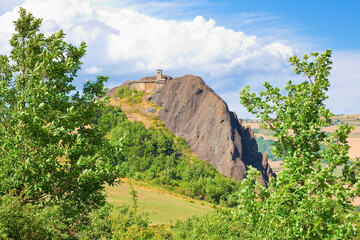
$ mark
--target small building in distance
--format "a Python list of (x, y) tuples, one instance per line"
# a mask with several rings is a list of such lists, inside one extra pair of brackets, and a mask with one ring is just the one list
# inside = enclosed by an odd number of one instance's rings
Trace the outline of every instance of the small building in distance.
[(165, 84), (166, 82), (166, 77), (163, 77), (162, 72), (161, 68), (160, 70), (159, 68), (157, 71), (156, 79), (156, 83), (159, 84)]
[(136, 90), (146, 92), (154, 92), (158, 89), (162, 87), (168, 80), (172, 79), (171, 77), (166, 75), (162, 75), (162, 70), (158, 68), (156, 76), (150, 77), (146, 77), (139, 80), (131, 81), (128, 83), (130, 86), (135, 88)]

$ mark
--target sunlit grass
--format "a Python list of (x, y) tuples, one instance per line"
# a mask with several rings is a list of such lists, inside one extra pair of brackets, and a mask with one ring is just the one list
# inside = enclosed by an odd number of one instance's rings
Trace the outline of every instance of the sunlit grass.
[[(159, 193), (154, 190), (141, 188), (137, 186), (134, 186), (134, 190), (137, 192), (138, 198), (138, 202), (139, 208), (144, 210), (146, 212), (150, 213), (150, 221), (154, 224), (165, 224), (174, 223), (178, 220), (184, 220), (188, 217), (195, 215), (199, 216), (214, 210), (211, 207), (207, 206), (200, 205), (176, 198), (167, 194)], [(120, 185), (113, 187), (106, 186), (106, 190), (108, 194), (108, 202), (118, 205), (124, 204), (124, 203), (132, 205), (132, 199), (130, 193), (130, 187), (128, 183), (122, 182)]]

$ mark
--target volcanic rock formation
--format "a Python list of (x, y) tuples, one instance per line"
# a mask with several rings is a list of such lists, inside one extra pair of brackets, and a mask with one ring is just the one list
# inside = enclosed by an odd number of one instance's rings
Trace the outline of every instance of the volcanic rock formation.
[(262, 184), (266, 186), (270, 176), (276, 177), (270, 166), (266, 155), (258, 152), (258, 147), (252, 131), (248, 128), (242, 126), (234, 112), (230, 112), (226, 103), (209, 87), (205, 83), (200, 77), (189, 75), (182, 77), (168, 80), (167, 83), (157, 90), (152, 99), (157, 105), (162, 107), (158, 115), (168, 129), (172, 131), (175, 135), (183, 137), (189, 145), (191, 150), (200, 158), (207, 161), (223, 174), (231, 177), (237, 180), (241, 180), (246, 176), (245, 172), (249, 165), (253, 166), (261, 172), (262, 176), (261, 180)]

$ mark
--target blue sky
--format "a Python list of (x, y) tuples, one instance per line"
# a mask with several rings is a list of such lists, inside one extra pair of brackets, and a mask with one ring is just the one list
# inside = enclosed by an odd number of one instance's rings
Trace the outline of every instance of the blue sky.
[[(217, 24), (238, 31), (243, 31), (251, 34), (260, 35), (272, 35), (273, 26), (278, 26), (280, 31), (288, 31), (306, 37), (311, 41), (311, 37), (321, 47), (335, 49), (349, 49), (360, 48), (360, 32), (359, 28), (360, 20), (359, 12), (360, 8), (360, 1), (354, 0), (346, 0), (342, 1), (336, 0), (304, 0), (300, 1), (290, 0), (231, 0), (225, 1), (221, 0), (179, 1), (139, 1), (135, 0), (136, 4), (124, 4), (153, 16), (158, 16), (165, 19), (191, 20), (199, 15), (204, 16), (205, 19), (212, 18), (216, 20)], [(120, 0), (118, 3), (114, 3), (113, 6), (125, 6)], [(154, 7), (148, 8), (147, 2), (151, 2)], [(170, 9), (163, 10), (166, 6), (170, 6)], [(156, 5), (161, 6), (157, 12)], [(171, 5), (177, 6), (171, 10)], [(144, 7), (137, 6), (143, 4)]]
[[(314, 37), (323, 48), (340, 49), (351, 49), (360, 47), (360, 34), (359, 27), (360, 19), (359, 15), (360, 1), (354, 0), (346, 0), (342, 1), (334, 0), (304, 0), (300, 1), (288, 0), (279, 1), (255, 0), (253, 1), (228, 1), (220, 3), (224, 1), (217, 1), (220, 14), (219, 19), (226, 15), (235, 15), (242, 12), (256, 13), (274, 16), (274, 23), (290, 29), (298, 34), (307, 35), (309, 38)], [(249, 32), (253, 32), (251, 29), (256, 23), (248, 28)], [(231, 22), (226, 23), (226, 25), (231, 28)], [(259, 23), (266, 27), (266, 22)], [(216, 14), (217, 11), (213, 9), (212, 13)]]
[(200, 75), (229, 105), (230, 110), (236, 111), (239, 117), (251, 117), (239, 103), (239, 91), (246, 85), (250, 85), (253, 90), (259, 91), (264, 80), (281, 87), (290, 79), (296, 79), (286, 59), (293, 54), (300, 56), (310, 51), (323, 51), (329, 48), (333, 50), (333, 68), (329, 93), (330, 98), (327, 102), (328, 107), (336, 114), (360, 113), (360, 74), (358, 70), (360, 66), (360, 17), (358, 13), (360, 6), (360, 1), (351, 0), (337, 1), (333, 0), (301, 1), (286, 0), (280, 1), (259, 0), (235, 1), (203, 0), (117, 0), (0, 0), (0, 54), (9, 53), (8, 39), (13, 31), (12, 23), (17, 17), (18, 6), (23, 6), (36, 16), (44, 19), (42, 31), (48, 34), (63, 28), (67, 34), (67, 41), (77, 44), (82, 40), (87, 42), (88, 50), (83, 67), (75, 84), (80, 87), (86, 79), (94, 79), (98, 74), (109, 75), (111, 79), (107, 87), (116, 86), (127, 80), (138, 79), (145, 76), (154, 75), (157, 68), (162, 68), (165, 74), (176, 77), (188, 74)]

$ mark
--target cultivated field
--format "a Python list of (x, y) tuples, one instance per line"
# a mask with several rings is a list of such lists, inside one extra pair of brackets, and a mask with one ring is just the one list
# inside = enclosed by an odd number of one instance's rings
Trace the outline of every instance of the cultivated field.
[[(357, 157), (360, 157), (360, 114), (353, 114), (351, 115), (341, 115), (332, 117), (332, 121), (336, 124), (325, 128), (324, 129), (325, 132), (334, 132), (338, 125), (344, 124), (348, 124), (354, 127), (355, 128), (351, 133), (349, 136), (348, 141), (350, 148), (349, 152), (349, 156), (352, 160), (353, 159)], [(260, 121), (258, 120), (243, 120), (243, 126), (250, 126), (252, 130), (260, 128)], [(272, 135), (269, 131), (264, 129), (260, 129), (260, 133), (255, 133), (255, 135), (259, 137), (261, 136), (265, 139), (263, 140), (273, 139)]]

